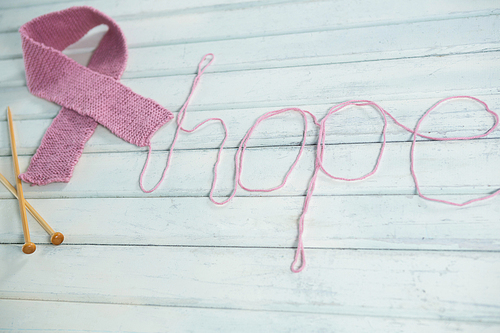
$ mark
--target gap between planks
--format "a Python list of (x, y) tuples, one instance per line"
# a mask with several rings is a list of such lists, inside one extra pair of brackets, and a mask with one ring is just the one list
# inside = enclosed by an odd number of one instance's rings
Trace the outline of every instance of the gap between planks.
[[(212, 41), (217, 41), (256, 37), (276, 36), (301, 33), (328, 31), (366, 27), (372, 27), (390, 24), (399, 24), (445, 20), (456, 18), (469, 18), (487, 16), (500, 14), (500, 10), (490, 8), (472, 12), (465, 11), (437, 15), (432, 17), (418, 18), (411, 18), (414, 14), (409, 15), (408, 19), (393, 21), (376, 21), (364, 22), (360, 18), (360, 22), (343, 25), (336, 24), (332, 26), (328, 27), (327, 23), (314, 27), (310, 27), (306, 26), (291, 30), (289, 25), (282, 24), (285, 28), (279, 26), (269, 30), (269, 26), (265, 29), (261, 27), (235, 35), (220, 34), (222, 32), (214, 32), (210, 35), (196, 38), (186, 37), (179, 39), (173, 39), (156, 42), (153, 40), (146, 42), (135, 42), (135, 36), (131, 42), (129, 48), (149, 46), (160, 46), (193, 43)], [(329, 4), (326, 2), (306, 2), (299, 5), (305, 6), (304, 10), (316, 10), (322, 12), (321, 10), (314, 7), (320, 5)], [(276, 13), (262, 13), (259, 11), (254, 15), (275, 15)], [(5, 55), (0, 58), (12, 58), (12, 55), (8, 56)], [(127, 24), (134, 21), (123, 21)], [(14, 32), (8, 36), (13, 38)], [(124, 30), (130, 29), (127, 25)], [(279, 5), (272, 5), (267, 7), (273, 7)], [(232, 15), (234, 11), (228, 11)], [(251, 33), (256, 29), (258, 32)], [(309, 9), (308, 6), (314, 6)], [(276, 31), (268, 31), (273, 29)]]
[[(334, 313), (307, 311), (309, 312), (300, 311), (269, 309), (264, 310), (248, 308), (205, 306), (172, 305), (152, 304), (138, 304), (130, 302), (125, 302), (121, 303), (115, 302), (102, 302), (85, 300), (79, 301), (47, 299), (49, 300), (30, 298), (18, 298), (0, 297), (0, 300), (16, 301), (47, 302), (76, 304), (114, 305), (119, 306), (121, 305), (139, 307), (152, 307), (169, 308), (213, 310), (240, 311), (244, 311), (262, 313), (282, 313), (286, 314), (290, 313), (303, 314), (315, 314), (335, 317), (336, 316), (345, 316), (358, 318), (363, 317), (393, 319), (424, 320), (440, 322), (445, 321), (450, 321), (450, 318), (445, 319), (429, 318), (425, 317), (419, 318), (408, 316), (398, 316), (367, 314), (358, 314), (344, 313), (340, 314)], [(472, 323), (484, 322), (485, 324), (497, 322), (474, 321), (457, 318), (453, 318), (451, 321), (455, 322)]]
[[(65, 242), (57, 247), (67, 247), (75, 246), (88, 247), (96, 246), (101, 247), (148, 247), (171, 248), (179, 248), (194, 249), (198, 248), (209, 249), (244, 249), (242, 250), (263, 249), (292, 250), (296, 250), (296, 247), (282, 246), (243, 246), (221, 245), (192, 245), (170, 244), (123, 244), (115, 243), (111, 244), (107, 243), (73, 243), (65, 241)], [(382, 248), (360, 247), (347, 248), (345, 247), (321, 247), (309, 246), (305, 245), (303, 249), (308, 250), (342, 251), (359, 251), (400, 252), (439, 252), (462, 253), (500, 253), (500, 250), (465, 249), (437, 249), (399, 248)], [(19, 242), (0, 242), (1, 245), (21, 246), (25, 243)], [(38, 241), (36, 245), (45, 245), (51, 248), (52, 244), (49, 242), (42, 242)]]

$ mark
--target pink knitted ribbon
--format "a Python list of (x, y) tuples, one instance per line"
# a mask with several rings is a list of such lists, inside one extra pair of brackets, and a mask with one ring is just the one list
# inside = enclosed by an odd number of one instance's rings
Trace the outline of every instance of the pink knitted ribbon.
[[(117, 23), (104, 14), (91, 7), (74, 7), (38, 17), (20, 27), (28, 90), (33, 94), (63, 106), (61, 110), (48, 129), (26, 172), (20, 175), (21, 180), (39, 185), (55, 182), (68, 182), (72, 175), (74, 167), (82, 153), (85, 144), (94, 132), (97, 124), (103, 125), (116, 135), (126, 141), (141, 147), (150, 145), (150, 139), (159, 128), (174, 117), (172, 113), (151, 99), (140, 96), (118, 81), (126, 67), (127, 49), (125, 38)], [(62, 53), (65, 48), (79, 40), (91, 29), (102, 24), (108, 25), (109, 29), (93, 54), (88, 67), (82, 66)]]

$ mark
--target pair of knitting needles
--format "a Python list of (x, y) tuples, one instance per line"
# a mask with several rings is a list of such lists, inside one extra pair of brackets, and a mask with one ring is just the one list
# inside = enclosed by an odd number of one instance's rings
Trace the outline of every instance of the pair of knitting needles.
[(64, 238), (63, 234), (59, 232), (55, 232), (45, 220), (40, 215), (24, 198), (22, 186), (22, 182), (19, 178), (20, 171), (19, 170), (19, 165), (15, 140), (14, 129), (10, 107), (8, 107), (8, 121), (10, 136), (13, 162), (16, 180), (17, 191), (1, 173), (0, 175), (0, 182), (18, 199), (22, 222), (25, 243), (22, 248), (22, 251), (26, 254), (30, 254), (36, 251), (36, 246), (30, 239), (26, 210), (27, 209), (44, 230), (51, 236), (51, 244), (58, 245), (63, 242)]

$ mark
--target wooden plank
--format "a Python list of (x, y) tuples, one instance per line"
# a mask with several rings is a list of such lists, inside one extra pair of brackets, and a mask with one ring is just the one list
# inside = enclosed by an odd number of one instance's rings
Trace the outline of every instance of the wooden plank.
[[(429, 56), (491, 51), (500, 49), (500, 15), (483, 17), (463, 18), (450, 20), (406, 23), (397, 26), (389, 25), (297, 34), (186, 44), (182, 46), (174, 45), (155, 47), (134, 48), (129, 51), (128, 65), (123, 78), (133, 78), (185, 74), (193, 74), (197, 63), (204, 53), (211, 52), (216, 55), (216, 61), (206, 72), (214, 72), (325, 64), (334, 63)], [(0, 86), (16, 86), (25, 84), (24, 64), (22, 59), (0, 60), (0, 70), (3, 74), (0, 78)], [(85, 39), (71, 47), (66, 53), (83, 64), (87, 64), (92, 53), (88, 51), (98, 44), (97, 38), (92, 34)]]
[[(395, 24), (410, 21), (425, 21), (464, 17), (482, 16), (500, 13), (497, 2), (493, 0), (457, 3), (452, 1), (438, 4), (431, 0), (427, 0), (418, 4), (410, 1), (388, 1), (381, 3), (365, 0), (350, 2), (340, 7), (335, 1), (312, 1), (261, 6), (240, 9), (169, 15), (136, 20), (117, 20), (124, 31), (129, 47), (154, 46), (242, 38), (331, 30), (359, 26), (371, 26), (390, 23)], [(0, 33), (0, 45), (4, 45), (1, 50), (0, 59), (18, 57), (22, 54), (20, 40), (17, 32)], [(17, 26), (24, 22), (22, 20), (11, 23)], [(116, 6), (120, 10), (125, 10), (126, 6)], [(113, 17), (113, 12), (106, 13)]]
[[(431, 135), (442, 137), (473, 136), (486, 132), (493, 124), (493, 117), (487, 113), (479, 103), (464, 99), (460, 99), (443, 105), (432, 113), (421, 127), (421, 131)], [(379, 142), (383, 121), (378, 111), (370, 107), (347, 109), (331, 117), (327, 125), (327, 143), (332, 144)], [(304, 126), (302, 117), (296, 112), (285, 114), (271, 118), (260, 124), (253, 134), (248, 147), (268, 146), (299, 145), (302, 139), (302, 133)], [(189, 128), (209, 117), (223, 118), (229, 130), (226, 148), (236, 148), (245, 134), (260, 116), (272, 109), (268, 108), (253, 108), (248, 109), (213, 110), (209, 113), (201, 111), (190, 111), (186, 118), (185, 127)], [(377, 101), (376, 102), (394, 115), (400, 122), (413, 129), (421, 116), (437, 99), (418, 99), (416, 100)], [(18, 154), (30, 155), (34, 154), (45, 132), (51, 123), (51, 119), (14, 121), (18, 135)], [(128, 144), (100, 125), (85, 147), (85, 153), (142, 151), (144, 149)], [(176, 148), (183, 149), (218, 148), (221, 142), (222, 128), (217, 124), (207, 125), (194, 134), (182, 134)], [(164, 151), (170, 148), (176, 124), (169, 124), (160, 129), (153, 139), (153, 149)], [(412, 139), (411, 134), (389, 120), (387, 135), (387, 142), (407, 141)], [(10, 156), (10, 144), (7, 130), (0, 132), (0, 156)], [(312, 111), (320, 120), (332, 105), (306, 105), (301, 108)], [(309, 118), (306, 144), (316, 144), (318, 129)], [(476, 96), (487, 102), (491, 109), (497, 111), (500, 104), (500, 95), (488, 95), (486, 96)], [(23, 118), (25, 113), (32, 110), (16, 110), (16, 117)], [(499, 138), (500, 131), (494, 131), (487, 138)], [(7, 128), (6, 121), (0, 121), (0, 128)]]
[[(222, 71), (248, 69), (257, 69), (333, 63), (338, 62), (349, 62), (407, 57), (453, 54), (464, 52), (489, 51), (498, 49), (500, 27), (497, 16), (401, 24), (396, 28), (392, 25), (388, 25), (337, 30), (229, 40), (188, 44), (182, 46), (172, 45), (131, 49), (125, 78), (140, 77), (147, 75), (159, 76), (163, 75), (193, 73), (193, 64), (198, 62), (202, 54), (209, 52), (216, 54), (217, 60), (209, 71)], [(448, 35), (448, 31), (456, 31), (453, 35)], [(152, 61), (142, 61), (149, 58)], [(344, 45), (340, 49), (337, 45)], [(408, 36), (412, 37), (409, 43)]]
[(166, 16), (181, 12), (182, 13), (197, 11), (207, 12), (213, 10), (226, 10), (244, 8), (259, 5), (261, 6), (276, 3), (289, 2), (294, 0), (193, 0), (185, 1), (181, 0), (167, 1), (143, 0), (139, 2), (132, 0), (111, 1), (93, 0), (68, 1), (52, 0), (48, 3), (39, 2), (34, 4), (31, 2), (21, 10), (19, 8), (22, 3), (13, 2), (15, 8), (6, 8), (2, 3), (0, 6), (0, 14), (2, 18), (0, 22), (0, 32), (17, 31), (22, 24), (42, 15), (52, 12), (62, 10), (74, 6), (91, 6), (101, 11), (114, 18), (123, 20), (130, 19), (136, 20), (159, 15)]
[[(334, 326), (335, 332), (344, 333), (375, 331), (391, 333), (399, 332), (414, 333), (427, 331), (448, 333), (460, 331), (471, 333), (496, 333), (500, 327), (498, 323), (492, 323), (434, 320), (373, 317), (301, 313), (296, 313), (194, 308), (80, 303), (12, 300), (0, 300), (0, 330), (14, 331), (19, 330), (30, 330), (38, 332), (53, 332), (57, 330), (76, 332), (157, 332), (166, 330), (174, 332), (199, 331), (202, 327), (204, 332), (236, 331), (241, 333), (270, 331), (277, 332), (295, 331), (308, 332), (330, 331)], [(59, 318), (55, 322), (54, 317)]]
[[(211, 105), (210, 110), (224, 107), (241, 108), (262, 106), (301, 105), (315, 103), (331, 103), (332, 99), (343, 100), (362, 98), (377, 100), (390, 98), (396, 99), (441, 97), (445, 95), (484, 93), (497, 93), (496, 82), (500, 80), (500, 70), (497, 65), (500, 53), (494, 52), (478, 55), (460, 55), (436, 58), (403, 59), (378, 62), (376, 66), (369, 62), (263, 70), (206, 74), (193, 99), (193, 110), (202, 101), (204, 107)], [(170, 76), (158, 78), (124, 80), (125, 84), (137, 92), (151, 97), (163, 105), (181, 105), (187, 93), (186, 85), (191, 86), (192, 76)]]
[(18, 245), (5, 245), (0, 248), (0, 263), (2, 283), (0, 287), (0, 297), (11, 299), (109, 303), (121, 303), (137, 305), (184, 306), (192, 307), (336, 314), (491, 322), (500, 324), (500, 253), (482, 252), (389, 251), (307, 250), (309, 267), (300, 274), (290, 273), (289, 266), (294, 251), (290, 249), (194, 248), (148, 246), (40, 246), (32, 256), (23, 256)]
[[(0, 9), (22, 8), (24, 7), (24, 8), (35, 5), (32, 0), (20, 0), (15, 2), (9, 1), (3, 1), (0, 5)], [(43, 5), (53, 3), (59, 3), (68, 2), (72, 0), (40, 0), (36, 3)]]
[[(41, 7), (49, 9), (48, 6), (58, 3), (63, 3), (67, 6), (65, 8), (72, 6), (83, 6), (81, 5), (93, 6), (97, 4), (102, 4), (103, 2), (107, 2), (107, 6), (115, 10), (119, 10), (116, 1), (110, 0), (102, 0), (98, 2), (94, 0), (82, 0), (78, 1), (72, 0), (38, 0), (35, 2), (32, 0), (19, 0), (15, 2), (4, 2), (0, 4), (0, 9), (8, 9), (15, 8), (18, 10), (15, 15), (26, 15), (19, 11), (20, 8)], [(229, 4), (241, 2), (241, 0), (225, 0), (205, 1), (201, 2), (198, 0), (190, 0), (188, 1), (171, 1), (170, 8), (183, 9), (194, 7), (202, 7), (201, 4), (210, 4), (214, 5), (219, 4)], [(144, 1), (144, 6), (151, 6), (151, 0)], [(120, 2), (130, 5), (130, 2), (126, 1), (122, 1)], [(157, 5), (161, 6), (165, 4), (158, 3)], [(269, 2), (274, 0), (263, 0)], [(257, 2), (262, 0), (253, 0)], [(137, 7), (133, 8), (137, 11)]]
[[(137, 180), (146, 152), (122, 141), (100, 127), (87, 148), (71, 183), (27, 188), (32, 202), (53, 226), (66, 234), (66, 242), (61, 247), (50, 246), (43, 231), (30, 220), (39, 249), (32, 257), (21, 255), (22, 235), (15, 201), (1, 188), (0, 192), (0, 330), (78, 331), (226, 331), (453, 332), (497, 332), (500, 328), (500, 251), (497, 198), (460, 209), (424, 201), (415, 195), (408, 162), (410, 135), (390, 125), (389, 145), (378, 175), (364, 182), (345, 184), (320, 177), (306, 221), (307, 270), (297, 275), (288, 271), (296, 244), (297, 222), (314, 161), (314, 147), (310, 146), (289, 183), (281, 192), (259, 197), (241, 191), (232, 204), (217, 208), (206, 199), (220, 131), (212, 126), (191, 137), (183, 136), (167, 182), (152, 196), (138, 190)], [(421, 3), (391, 1), (377, 4), (367, 0), (353, 2), (315, 1), (277, 4), (219, 0), (164, 3), (153, 8), (153, 0), (127, 7), (114, 1), (101, 4), (124, 28), (133, 48), (126, 85), (176, 111), (189, 91), (197, 61), (208, 50), (217, 52), (218, 60), (196, 93), (188, 126), (213, 115), (228, 119), (231, 135), (220, 172), (219, 195), (230, 192), (234, 147), (258, 116), (272, 109), (288, 106), (305, 106), (321, 117), (331, 104), (353, 98), (373, 98), (410, 126), (438, 99), (456, 94), (470, 94), (483, 98), (496, 110), (500, 104), (498, 59), (499, 11), (497, 1)], [(448, 143), (421, 142), (417, 148), (417, 169), (425, 193), (459, 201), (500, 188), (498, 172), (498, 130), (487, 140)], [(23, 153), (31, 155), (59, 107), (29, 95), (24, 87), (18, 34), (14, 31), (23, 14), (17, 9), (0, 21), (13, 32), (0, 35), (0, 71), (12, 82), (0, 88), (1, 109), (14, 101), (21, 111), (16, 117)], [(327, 168), (342, 176), (357, 176), (370, 170), (379, 147), (381, 119), (373, 110), (361, 109), (333, 117), (329, 131)], [(273, 119), (260, 128), (246, 157), (243, 179), (248, 186), (275, 186), (296, 156), (302, 121), (296, 116)], [(459, 102), (437, 112), (422, 129), (444, 137), (477, 133), (491, 125), (491, 118), (473, 103)], [(159, 178), (174, 127), (172, 122), (155, 135), (153, 161), (145, 182), (150, 186)], [(67, 51), (83, 62), (100, 36), (98, 31)], [(12, 179), (10, 157), (0, 124), (0, 171)], [(309, 130), (308, 145), (313, 144), (318, 132)], [(26, 8), (27, 13), (49, 7), (42, 5)], [(25, 168), (30, 157), (22, 157)]]
[[(498, 139), (485, 140), (444, 142), (421, 142), (416, 151), (416, 169), (420, 177), (420, 184), (423, 192), (429, 195), (446, 195), (465, 194), (476, 196), (490, 193), (500, 187), (500, 176), (497, 171), (500, 157), (497, 153)], [(40, 187), (25, 188), (26, 198), (83, 197), (127, 197), (146, 196), (139, 188), (138, 179), (146, 157), (146, 151), (114, 154), (84, 154), (77, 165), (71, 183), (55, 183)], [(351, 195), (386, 194), (411, 195), (415, 193), (414, 183), (411, 177), (409, 159), (410, 143), (388, 143), (382, 163), (376, 175), (362, 182), (345, 182), (333, 181), (320, 174), (315, 191), (315, 195)], [(207, 196), (212, 180), (212, 172), (216, 157), (216, 150), (189, 150), (177, 151), (166, 181), (152, 196)], [(298, 154), (298, 147), (269, 147), (250, 149), (246, 152), (242, 178), (243, 183), (252, 188), (269, 188), (279, 184)], [(324, 167), (332, 173), (341, 177), (359, 177), (371, 171), (379, 151), (380, 144), (329, 145), (325, 153)], [(307, 147), (288, 184), (279, 191), (265, 194), (239, 191), (239, 196), (279, 196), (304, 195), (310, 178), (313, 172), (315, 147)], [(226, 149), (219, 170), (219, 178), (215, 195), (228, 195), (233, 187), (235, 149)], [(146, 188), (152, 187), (161, 176), (166, 158), (166, 152), (153, 153), (151, 163), (144, 182)], [(8, 179), (12, 179), (11, 157), (0, 157), (0, 169)], [(20, 158), (21, 170), (26, 170), (29, 158)], [(10, 193), (0, 188), (0, 197), (10, 198)]]
[[(296, 247), (297, 223), (304, 197), (238, 197), (229, 205), (222, 207), (215, 206), (206, 198), (188, 198), (125, 198), (33, 199), (29, 201), (54, 228), (65, 233), (65, 244), (112, 244), (242, 247)], [(465, 208), (450, 207), (428, 202), (415, 196), (370, 195), (366, 196), (318, 196), (313, 198), (306, 220), (305, 242), (308, 248), (331, 248), (413, 250), (465, 250), (500, 251), (500, 207), (494, 199)], [(17, 202), (13, 199), (1, 199), (2, 222), (0, 228), (0, 243), (23, 243), (22, 231)], [(49, 236), (30, 218), (31, 239), (37, 244), (49, 244)], [(465, 201), (465, 196), (454, 196), (456, 200)]]
[[(244, 108), (297, 106), (315, 104), (330, 104), (351, 99), (398, 100), (432, 98), (436, 101), (446, 96), (459, 95), (489, 95), (498, 93), (496, 86), (500, 86), (499, 52), (479, 54), (453, 55), (443, 57), (435, 57), (389, 60), (374, 62), (351, 63), (287, 68), (214, 73), (207, 73), (203, 77), (190, 106), (190, 110), (211, 110)], [(182, 105), (192, 84), (193, 75), (172, 76), (123, 80), (124, 84), (143, 95), (152, 98), (169, 109), (176, 110)], [(12, 110), (19, 110), (20, 114), (53, 117), (60, 107), (32, 96), (25, 87), (0, 89), (1, 107), (11, 106)]]

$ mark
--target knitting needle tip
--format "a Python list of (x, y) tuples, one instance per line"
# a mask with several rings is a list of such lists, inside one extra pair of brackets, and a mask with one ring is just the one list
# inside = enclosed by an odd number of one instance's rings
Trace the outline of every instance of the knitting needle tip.
[(59, 232), (55, 232), (51, 237), (51, 243), (54, 245), (60, 245), (64, 240), (64, 236), (63, 234)]
[(23, 245), (22, 250), (25, 254), (31, 254), (36, 251), (36, 246), (35, 244), (31, 242), (28, 242)]

